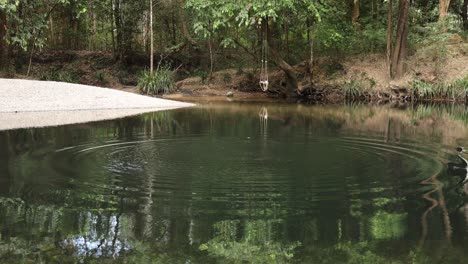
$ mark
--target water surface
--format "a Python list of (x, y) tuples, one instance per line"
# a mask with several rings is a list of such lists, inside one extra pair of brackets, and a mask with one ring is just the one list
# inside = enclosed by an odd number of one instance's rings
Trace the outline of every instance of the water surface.
[(468, 145), (468, 115), (462, 106), (409, 106), (402, 108), (387, 106), (321, 106), (274, 104), (236, 104), (206, 104), (195, 108), (153, 113), (119, 120), (52, 128), (0, 131), (0, 262), (5, 263), (103, 263), (239, 263), (243, 261), (258, 263), (462, 263), (468, 261), (468, 206), (465, 192), (468, 188), (459, 184), (462, 174), (448, 171), (449, 163), (460, 163), (454, 146)]

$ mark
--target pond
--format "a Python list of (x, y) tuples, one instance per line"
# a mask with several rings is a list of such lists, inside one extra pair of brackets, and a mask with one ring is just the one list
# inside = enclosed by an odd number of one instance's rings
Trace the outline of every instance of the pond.
[(464, 106), (446, 105), (371, 106), (354, 104), (331, 106), (264, 103), (207, 104), (196, 107), (148, 114), (111, 121), (47, 128), (0, 131), (0, 263), (240, 263), (244, 261), (258, 263), (468, 263), (468, 187), (461, 184), (466, 174), (460, 159), (455, 147), (468, 144), (468, 114)]

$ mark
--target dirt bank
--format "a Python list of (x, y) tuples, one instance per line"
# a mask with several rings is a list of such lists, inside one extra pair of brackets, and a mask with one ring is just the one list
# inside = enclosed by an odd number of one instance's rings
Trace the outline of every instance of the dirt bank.
[[(391, 79), (388, 73), (385, 56), (381, 54), (360, 55), (344, 57), (320, 57), (315, 60), (313, 71), (312, 84), (310, 81), (308, 63), (304, 62), (294, 66), (297, 74), (300, 86), (308, 88), (302, 96), (314, 100), (333, 102), (339, 102), (345, 100), (412, 100), (415, 93), (415, 83), (419, 82), (424, 88), (429, 87), (428, 100), (454, 100), (455, 95), (449, 97), (448, 92), (436, 94), (430, 91), (430, 86), (439, 87), (464, 78), (468, 84), (468, 41), (456, 35), (442, 47), (429, 47), (421, 49), (409, 56), (406, 62), (406, 74), (399, 79)], [(114, 61), (110, 53), (79, 51), (57, 51), (37, 54), (33, 62), (32, 73), (30, 77), (24, 76), (24, 71), (14, 77), (46, 80), (61, 81), (114, 88), (134, 93), (139, 93), (137, 87), (138, 73), (144, 69), (144, 64), (133, 64), (123, 65)], [(212, 77), (184, 77), (191, 74), (196, 76), (196, 69), (189, 70), (183, 68), (177, 72), (177, 91), (163, 97), (187, 101), (199, 101), (203, 98), (217, 98), (221, 100), (264, 100), (283, 97), (280, 91), (285, 85), (285, 75), (281, 70), (270, 69), (270, 90), (265, 93), (259, 90), (259, 70), (255, 68), (248, 68), (228, 69), (214, 72)], [(225, 98), (228, 93), (233, 96), (229, 98)]]
[[(391, 79), (384, 54), (357, 55), (344, 58), (318, 58), (315, 62), (313, 70), (313, 83), (310, 82), (308, 63), (304, 62), (294, 66), (298, 76), (300, 86), (308, 87), (304, 95), (310, 99), (337, 102), (348, 99), (369, 100), (427, 100), (456, 100), (465, 101), (468, 88), (468, 41), (457, 38), (443, 47), (444, 54), (434, 51), (433, 47), (421, 49), (408, 58), (406, 62), (406, 74), (399, 78)], [(266, 93), (260, 92), (259, 84), (259, 71), (254, 69), (244, 69), (244, 71), (234, 70), (225, 70), (214, 73), (213, 78), (208, 80), (203, 80), (199, 77), (194, 77), (178, 82), (179, 94), (168, 96), (177, 98), (199, 96), (221, 96), (230, 91), (234, 92), (234, 97), (249, 98), (280, 97), (280, 90), (285, 84), (285, 74), (279, 70), (270, 70), (270, 90)], [(416, 82), (435, 89), (445, 86), (447, 91), (434, 92), (431, 98), (415, 98), (415, 86)], [(455, 99), (449, 95), (449, 85), (458, 80), (464, 80), (458, 83), (465, 92), (465, 98)]]

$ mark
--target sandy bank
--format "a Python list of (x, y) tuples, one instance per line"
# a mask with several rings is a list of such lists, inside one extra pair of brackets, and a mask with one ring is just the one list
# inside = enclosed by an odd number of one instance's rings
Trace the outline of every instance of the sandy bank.
[(155, 98), (99, 87), (65, 83), (22, 80), (0, 79), (0, 130), (20, 128), (52, 126), (88, 122), (112, 119), (143, 113), (193, 106), (193, 104)]

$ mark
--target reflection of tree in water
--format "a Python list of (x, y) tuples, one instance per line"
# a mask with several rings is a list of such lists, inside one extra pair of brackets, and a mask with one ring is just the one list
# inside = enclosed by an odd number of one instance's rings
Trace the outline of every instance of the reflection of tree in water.
[(262, 136), (266, 139), (266, 138), (268, 134), (268, 110), (266, 107), (262, 107), (260, 110), (259, 114), (260, 124), (260, 132)]
[[(79, 129), (42, 130), (33, 139), (28, 131), (6, 138), (5, 133), (0, 133), (0, 145), (9, 147), (0, 149), (0, 172), (8, 176), (0, 176), (2, 182), (8, 186), (0, 186), (1, 197), (16, 197), (21, 199), (4, 200), (0, 205), (0, 257), (13, 263), (20, 258), (53, 261), (60, 258), (63, 262), (81, 259), (86, 261), (98, 258), (111, 261), (113, 257), (125, 258), (130, 263), (145, 263), (158, 260), (164, 263), (202, 263), (218, 261), (234, 262), (239, 259), (268, 263), (284, 263), (297, 260), (306, 263), (409, 263), (428, 263), (428, 252), (411, 247), (409, 234), (420, 228), (420, 223), (409, 225), (412, 219), (420, 220), (422, 211), (433, 205), (418, 197), (400, 191), (372, 190), (377, 195), (364, 197), (348, 192), (337, 202), (323, 201), (319, 211), (295, 205), (303, 195), (295, 192), (305, 185), (313, 187), (313, 182), (299, 181), (290, 186), (269, 187), (263, 192), (242, 192), (231, 189), (226, 191), (239, 196), (225, 196), (213, 197), (212, 203), (230, 206), (229, 217), (208, 217), (222, 215), (226, 212), (226, 208), (213, 207), (207, 215), (198, 214), (207, 204), (202, 194), (193, 194), (193, 186), (201, 182), (195, 168), (184, 168), (174, 178), (174, 189), (155, 192), (159, 180), (152, 172), (162, 170), (157, 158), (162, 153), (148, 150), (144, 144), (126, 149), (122, 156), (113, 156), (114, 165), (104, 156), (92, 155), (92, 166), (82, 167), (82, 173), (75, 173), (71, 191), (56, 190), (39, 194), (23, 186), (34, 186), (32, 179), (24, 178), (29, 173), (11, 175), (3, 166), (10, 167), (9, 162), (35, 146), (41, 148), (45, 145), (68, 146), (74, 143), (117, 138), (123, 140), (148, 140), (159, 137), (192, 133), (203, 134), (207, 128), (202, 125), (210, 124), (209, 135), (244, 137), (258, 132), (258, 108), (247, 115), (232, 116), (214, 111), (207, 113), (202, 110), (194, 115), (198, 121), (191, 121), (192, 116), (185, 111), (132, 118)], [(345, 122), (343, 118), (321, 116), (315, 119), (303, 113), (293, 115), (287, 111), (282, 113), (274, 109), (269, 112), (268, 137), (273, 141), (279, 134), (288, 136), (292, 129), (302, 129), (311, 135), (304, 140), (311, 140), (317, 135), (339, 133)], [(446, 228), (445, 215), (451, 217), (457, 212), (452, 206), (462, 198), (444, 189), (443, 197), (436, 191), (429, 195), (439, 206), (427, 213), (428, 225), (426, 247), (431, 239), (438, 238), (437, 230), (431, 230), (431, 226)], [(74, 194), (77, 182), (87, 181), (92, 177), (103, 178), (103, 185), (112, 195), (88, 192)], [(186, 146), (200, 155), (196, 157), (189, 153), (168, 149), (165, 158), (191, 161), (210, 157), (209, 153), (203, 153), (204, 144)], [(399, 120), (381, 124), (388, 127), (388, 143), (398, 143), (399, 138), (408, 130)], [(92, 173), (98, 168), (123, 165), (133, 177), (122, 177), (118, 172), (98, 174)], [(145, 164), (117, 163), (125, 160), (125, 155), (151, 161)], [(359, 177), (344, 180), (343, 185), (359, 185)], [(389, 155), (393, 167), (403, 166), (398, 157)], [(385, 177), (389, 185), (402, 186), (402, 181)], [(204, 186), (215, 189), (217, 182), (230, 179), (215, 179)], [(453, 247), (446, 250), (455, 256), (460, 255)], [(451, 256), (441, 255), (436, 260), (450, 260)], [(308, 214), (288, 215), (303, 209)], [(20, 161), (27, 169), (29, 160), (25, 158)], [(462, 239), (454, 230), (452, 239)], [(448, 214), (440, 207), (445, 202)], [(14, 148), (20, 140), (24, 146)], [(430, 222), (442, 219), (440, 224)], [(402, 176), (394, 171), (392, 175)], [(227, 202), (221, 199), (233, 198)], [(237, 204), (235, 198), (243, 202)], [(35, 157), (42, 156), (36, 152)]]
[(384, 141), (387, 143), (400, 143), (401, 137), (401, 122), (398, 120), (391, 118), (388, 119), (388, 124), (385, 130)]
[(457, 211), (463, 212), (467, 228), (468, 226), (468, 164), (465, 154), (467, 153), (464, 148), (457, 147), (458, 154), (458, 158), (456, 162), (450, 162), (448, 165), (448, 177), (444, 179), (444, 183), (449, 186), (446, 191), (450, 204), (456, 204), (452, 209), (456, 215)]
[(240, 263), (245, 261), (255, 263), (285, 263), (291, 260), (294, 256), (295, 249), (300, 246), (300, 242), (287, 243), (287, 244), (276, 241), (274, 232), (278, 230), (272, 226), (279, 223), (272, 220), (249, 220), (245, 221), (235, 220), (226, 220), (215, 223), (213, 226), (215, 232), (214, 237), (204, 244), (200, 245), (200, 250), (205, 251), (218, 259), (231, 263)]

